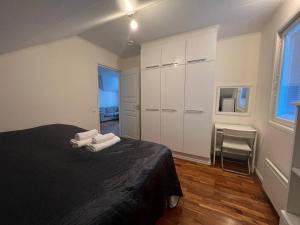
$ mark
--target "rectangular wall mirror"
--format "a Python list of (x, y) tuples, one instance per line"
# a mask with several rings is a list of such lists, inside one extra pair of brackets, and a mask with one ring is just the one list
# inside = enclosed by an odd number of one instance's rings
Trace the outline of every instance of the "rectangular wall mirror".
[(228, 114), (235, 113), (239, 113), (244, 114), (248, 113), (249, 104), (250, 88), (249, 86), (236, 86), (234, 87), (220, 87), (218, 88), (217, 99), (217, 113)]

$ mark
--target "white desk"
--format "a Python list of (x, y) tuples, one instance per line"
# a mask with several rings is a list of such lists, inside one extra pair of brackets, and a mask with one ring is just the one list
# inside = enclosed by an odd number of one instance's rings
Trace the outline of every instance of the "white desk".
[(254, 146), (252, 160), (252, 166), (251, 168), (253, 174), (254, 170), (255, 164), (256, 148), (257, 136), (257, 131), (254, 127), (247, 125), (226, 124), (224, 123), (215, 123), (214, 132), (214, 139), (213, 158), (213, 165), (215, 165), (215, 162), (216, 152), (220, 150), (217, 145), (217, 134), (221, 134), (223, 133), (223, 129), (231, 129), (245, 131), (254, 131), (256, 132), (256, 136), (254, 142)]

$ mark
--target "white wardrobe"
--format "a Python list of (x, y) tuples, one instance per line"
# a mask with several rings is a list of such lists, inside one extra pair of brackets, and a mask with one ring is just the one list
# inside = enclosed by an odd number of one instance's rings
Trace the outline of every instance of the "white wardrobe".
[(150, 141), (163, 144), (167, 146), (176, 154), (180, 157), (195, 159), (207, 163), (211, 162), (210, 161), (213, 107), (215, 63), (216, 57), (217, 26), (209, 28), (166, 38), (142, 45), (141, 54), (141, 136), (142, 140)]

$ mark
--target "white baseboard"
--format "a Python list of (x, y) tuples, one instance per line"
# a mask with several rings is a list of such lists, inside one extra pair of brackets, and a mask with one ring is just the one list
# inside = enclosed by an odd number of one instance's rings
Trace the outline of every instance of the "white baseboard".
[(255, 168), (255, 172), (261, 183), (263, 183), (263, 177), (259, 170), (257, 169), (259, 168)]
[(207, 165), (211, 165), (211, 162), (209, 158), (205, 158), (196, 156), (188, 155), (189, 154), (180, 153), (172, 151), (172, 153), (175, 159), (176, 158), (177, 158), (189, 161), (203, 164)]

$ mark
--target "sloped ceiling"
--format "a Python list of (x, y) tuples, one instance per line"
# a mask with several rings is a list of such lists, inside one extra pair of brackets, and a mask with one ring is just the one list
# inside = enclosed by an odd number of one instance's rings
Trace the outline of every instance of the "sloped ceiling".
[[(283, 0), (155, 0), (59, 0), (1, 0), (0, 4), (0, 54), (51, 41), (74, 35), (78, 35), (87, 40), (103, 47), (123, 57), (133, 56), (139, 54), (139, 44), (159, 38), (208, 26), (220, 24), (219, 38), (224, 38), (245, 33), (260, 31), (267, 20)], [(131, 32), (129, 28), (129, 19), (127, 15), (126, 6), (128, 2), (132, 4), (137, 11), (135, 17), (139, 24), (139, 29), (135, 32)], [(129, 40), (134, 40), (135, 44), (131, 46), (126, 45)]]

